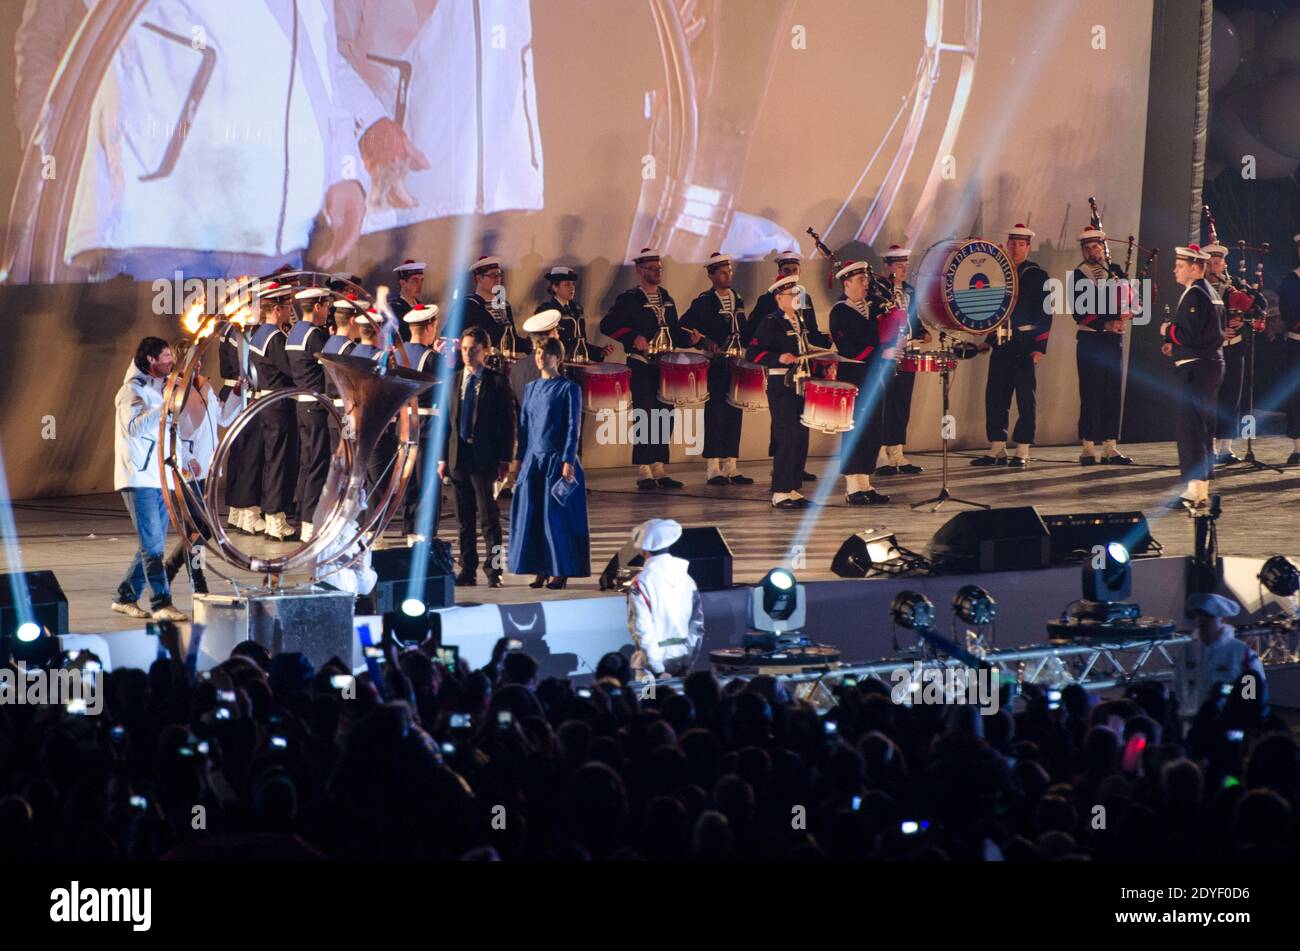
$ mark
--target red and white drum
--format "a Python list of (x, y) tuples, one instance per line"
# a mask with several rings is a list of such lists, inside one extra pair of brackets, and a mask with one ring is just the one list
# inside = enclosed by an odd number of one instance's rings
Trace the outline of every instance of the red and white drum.
[(631, 370), (623, 363), (566, 363), (566, 370), (581, 389), (583, 411), (594, 414), (606, 409), (615, 413), (625, 412), (630, 402)]
[(746, 361), (736, 357), (728, 358), (728, 366), (730, 377), (727, 403), (733, 407), (746, 411), (755, 411), (767, 409), (768, 403), (766, 386), (767, 380), (767, 370), (764, 366)]
[(832, 353), (811, 358), (808, 362), (810, 373), (813, 378), (833, 381), (837, 379), (838, 371), (838, 365), (842, 358), (837, 354)]
[(942, 332), (960, 332), (980, 336), (990, 334), (1008, 320), (1018, 294), (1018, 271), (1004, 250), (997, 243), (973, 236), (963, 240), (943, 240), (925, 251), (914, 277), (918, 295), (920, 316), (925, 325)]
[(847, 432), (854, 428), (854, 414), (858, 388), (850, 383), (809, 379), (804, 383), (804, 408), (801, 418), (802, 425), (810, 429), (829, 434)]
[(696, 406), (705, 403), (708, 398), (708, 372), (710, 361), (708, 356), (699, 352), (678, 350), (661, 353), (657, 358), (660, 375), (658, 401), (673, 406)]
[(940, 372), (944, 370), (953, 370), (956, 366), (956, 360), (951, 354), (941, 351), (910, 351), (899, 360), (897, 368), (899, 372)]

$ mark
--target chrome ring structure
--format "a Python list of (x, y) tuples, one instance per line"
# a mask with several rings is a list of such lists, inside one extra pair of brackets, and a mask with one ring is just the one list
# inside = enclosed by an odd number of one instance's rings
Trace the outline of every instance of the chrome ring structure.
[[(167, 509), (188, 548), (191, 532), (209, 536), (220, 559), (233, 567), (263, 575), (266, 588), (283, 588), (283, 575), (296, 569), (309, 568), (310, 584), (352, 566), (379, 539), (401, 503), (418, 454), (418, 395), (433, 386), (433, 378), (412, 370), (394, 331), (396, 324), (381, 289), (379, 310), (386, 315), (385, 331), (389, 340), (379, 360), (323, 354), (316, 355), (345, 402), (341, 412), (327, 395), (304, 388), (278, 390), (249, 400), (222, 436), (209, 463), (206, 496), (200, 496), (185, 475), (178, 456), (182, 410), (192, 395), (202, 341), (233, 333), (240, 334), (241, 385), (245, 392), (252, 391), (243, 327), (226, 314), (207, 314), (197, 324), (181, 361), (169, 377), (164, 390), (164, 409), (159, 425), (159, 466)], [(230, 449), (243, 430), (271, 403), (311, 396), (328, 410), (339, 427), (340, 437), (318, 507), (313, 538), (288, 553), (263, 558), (246, 553), (231, 540), (219, 516), (220, 487)], [(241, 279), (227, 313), (245, 301), (253, 302), (253, 290), (265, 280), (300, 287), (326, 286), (335, 297), (347, 296), (368, 304), (370, 296), (352, 281), (317, 272), (296, 270), (261, 279)], [(372, 500), (366, 501), (365, 484), (367, 469), (379, 439), (396, 416), (398, 445), (392, 470)], [(216, 574), (237, 587), (238, 581), (217, 570)]]

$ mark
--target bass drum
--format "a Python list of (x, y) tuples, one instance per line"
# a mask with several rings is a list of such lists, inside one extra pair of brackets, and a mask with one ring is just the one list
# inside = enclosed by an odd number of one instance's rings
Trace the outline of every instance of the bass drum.
[(1018, 271), (1004, 250), (997, 243), (981, 238), (972, 238), (940, 241), (926, 250), (915, 275), (920, 317), (927, 326), (942, 333), (963, 333), (982, 336), (992, 333), (1009, 320), (1018, 295)]

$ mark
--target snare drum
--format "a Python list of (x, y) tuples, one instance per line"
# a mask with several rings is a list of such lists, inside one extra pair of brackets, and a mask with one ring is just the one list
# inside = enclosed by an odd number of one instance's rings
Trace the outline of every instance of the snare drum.
[(804, 398), (804, 408), (801, 418), (802, 425), (810, 429), (829, 434), (846, 432), (854, 429), (854, 414), (858, 388), (850, 383), (809, 379), (805, 381)]
[(727, 403), (733, 407), (746, 411), (764, 410), (768, 408), (766, 385), (767, 381), (767, 369), (763, 366), (735, 357), (728, 359), (728, 367), (730, 376)]
[(940, 372), (954, 369), (956, 365), (956, 359), (951, 355), (942, 351), (914, 351), (906, 353), (899, 361), (898, 366), (899, 372)]
[(710, 363), (709, 357), (701, 353), (690, 351), (668, 351), (658, 355), (657, 362), (660, 373), (658, 401), (673, 406), (698, 406), (708, 401), (708, 371)]
[(626, 411), (630, 401), (631, 369), (622, 363), (567, 363), (566, 368), (582, 391), (582, 411), (594, 414), (606, 410), (617, 414)]
[(838, 364), (841, 359), (837, 354), (827, 354), (811, 358), (808, 362), (811, 376), (818, 379), (836, 381), (838, 374)]

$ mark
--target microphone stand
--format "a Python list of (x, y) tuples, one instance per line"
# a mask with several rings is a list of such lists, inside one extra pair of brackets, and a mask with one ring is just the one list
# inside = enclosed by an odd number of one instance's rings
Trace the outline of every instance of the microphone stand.
[[(1248, 397), (1248, 414), (1253, 422), (1255, 414), (1255, 364), (1257, 331), (1255, 330), (1253, 320), (1248, 319), (1243, 323), (1242, 332), (1250, 334), (1247, 343), (1246, 386)], [(1280, 467), (1259, 460), (1254, 453), (1254, 426), (1252, 425), (1246, 440), (1246, 450), (1241, 462), (1254, 471), (1271, 470), (1282, 476), (1283, 471)]]
[[(984, 509), (992, 508), (987, 504), (963, 499), (952, 496), (947, 487), (949, 465), (948, 438), (943, 436), (944, 424), (949, 415), (949, 398), (951, 379), (956, 367), (956, 360), (952, 359), (951, 366), (948, 361), (940, 362), (940, 373), (942, 388), (942, 408), (941, 427), (942, 449), (941, 487), (938, 494), (934, 497), (914, 503), (909, 507), (913, 509), (932, 504), (931, 513), (937, 512), (946, 501)], [(948, 352), (947, 335), (940, 331), (939, 342), (941, 351)]]

